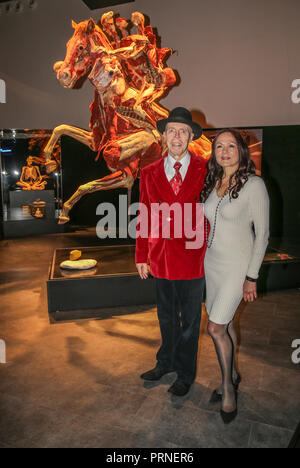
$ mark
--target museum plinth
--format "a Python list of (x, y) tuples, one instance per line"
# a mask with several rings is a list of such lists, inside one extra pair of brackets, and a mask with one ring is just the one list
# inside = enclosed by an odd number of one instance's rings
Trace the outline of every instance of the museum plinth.
[[(58, 224), (58, 219), (55, 218), (54, 190), (30, 191), (17, 190), (9, 192), (9, 209), (2, 223), (2, 227), (4, 238), (13, 238), (47, 234), (64, 232), (64, 227)], [(43, 214), (40, 218), (30, 215), (30, 207), (38, 200), (45, 203), (45, 209)]]
[(69, 319), (94, 317), (94, 309), (112, 307), (151, 304), (156, 303), (154, 279), (150, 277), (146, 280), (141, 280), (137, 272), (135, 264), (135, 245), (119, 245), (115, 246), (76, 248), (82, 252), (81, 259), (97, 259), (97, 266), (90, 270), (67, 270), (60, 268), (61, 262), (69, 259), (69, 255), (72, 249), (57, 249), (54, 253), (50, 267), (49, 278), (47, 282), (48, 304), (49, 317), (51, 322)]
[[(51, 263), (47, 285), (49, 318), (51, 323), (84, 318), (95, 318), (99, 309), (114, 307), (146, 305), (156, 303), (155, 282), (151, 276), (146, 280), (141, 280), (137, 272), (135, 264), (135, 245), (119, 245), (115, 246), (89, 247), (83, 248), (77, 247), (82, 253), (81, 259), (97, 259), (97, 266), (89, 270), (65, 270), (59, 267), (62, 262), (69, 259), (70, 252), (76, 248), (55, 250)], [(267, 252), (262, 266), (258, 283), (258, 292), (263, 293), (278, 290), (296, 288), (300, 288), (300, 259), (286, 253), (271, 249)]]

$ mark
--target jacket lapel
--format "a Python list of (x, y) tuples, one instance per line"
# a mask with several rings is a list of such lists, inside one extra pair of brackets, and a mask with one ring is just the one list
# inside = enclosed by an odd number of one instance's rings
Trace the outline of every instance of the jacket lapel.
[(166, 155), (161, 159), (159, 163), (155, 169), (152, 173), (152, 181), (161, 197), (161, 201), (171, 204), (175, 202), (177, 198), (166, 176), (164, 166)]

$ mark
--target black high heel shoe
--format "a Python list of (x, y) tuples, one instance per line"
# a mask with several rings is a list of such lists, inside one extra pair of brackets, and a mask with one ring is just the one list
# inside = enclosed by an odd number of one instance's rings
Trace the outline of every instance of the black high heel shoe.
[(237, 406), (237, 392), (235, 389), (235, 395), (236, 407), (234, 411), (230, 412), (226, 412), (221, 409), (220, 410), (220, 414), (224, 423), (226, 425), (232, 422), (236, 417), (238, 413)]
[[(212, 394), (209, 402), (212, 403), (221, 402), (222, 400), (222, 394), (218, 393), (216, 389), (215, 389)], [(238, 373), (237, 376), (237, 377), (233, 384), (235, 392), (239, 391), (238, 390), (239, 385), (241, 381), (241, 377)]]

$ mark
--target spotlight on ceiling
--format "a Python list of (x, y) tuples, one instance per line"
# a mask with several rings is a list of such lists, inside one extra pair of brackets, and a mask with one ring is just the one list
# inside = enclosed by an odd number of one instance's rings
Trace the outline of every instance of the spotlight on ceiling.
[(37, 1), (35, 0), (28, 0), (28, 7), (33, 10), (34, 9), (37, 7)]
[(8, 14), (12, 13), (13, 9), (13, 5), (10, 3), (6, 3), (4, 6), (4, 11), (7, 15)]
[(21, 13), (23, 11), (24, 7), (23, 3), (21, 1), (17, 1), (15, 5), (15, 12), (17, 13)]
[(111, 6), (128, 3), (136, 1), (134, 0), (83, 0), (84, 3), (92, 10), (106, 7)]
[(17, 13), (17, 14), (22, 12), (26, 9), (33, 10), (38, 6), (38, 4), (37, 0), (12, 0), (8, 1), (0, 0), (0, 15), (5, 14)]

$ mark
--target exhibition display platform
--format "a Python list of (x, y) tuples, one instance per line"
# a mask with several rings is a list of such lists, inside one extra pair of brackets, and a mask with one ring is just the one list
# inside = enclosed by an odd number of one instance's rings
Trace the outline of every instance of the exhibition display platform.
[(266, 252), (264, 260), (260, 270), (259, 277), (257, 284), (258, 293), (265, 293), (273, 291), (288, 289), (299, 288), (300, 286), (300, 258), (287, 252), (269, 247)]
[[(93, 269), (83, 270), (66, 270), (59, 267), (62, 262), (69, 259), (70, 253), (74, 248), (64, 248), (55, 250), (50, 267), (49, 277), (47, 283), (48, 305), (49, 318), (51, 323), (64, 320), (71, 320), (85, 318), (95, 318), (97, 310), (104, 308), (152, 304), (156, 304), (155, 281), (151, 276), (146, 280), (141, 280), (137, 272), (135, 264), (135, 245), (117, 245), (111, 246), (75, 248), (83, 253), (81, 259), (93, 259), (97, 261), (97, 265)], [(269, 248), (267, 252), (262, 266), (258, 283), (258, 292), (263, 293), (271, 291), (300, 287), (300, 259), (288, 253)]]
[[(1, 222), (3, 233), (5, 238), (13, 238), (64, 232), (64, 227), (58, 224), (55, 211), (55, 194), (53, 190), (33, 191), (16, 190), (9, 192), (9, 205), (4, 205), (4, 215), (2, 223)], [(42, 202), (44, 206), (42, 211), (40, 211), (40, 216), (32, 214), (32, 208), (36, 202)]]
[(69, 319), (94, 317), (93, 309), (110, 307), (151, 304), (155, 303), (155, 283), (151, 276), (146, 280), (141, 280), (137, 272), (135, 264), (135, 245), (118, 245), (112, 246), (76, 248), (82, 252), (82, 259), (97, 259), (97, 266), (88, 270), (66, 270), (59, 267), (62, 262), (69, 259), (69, 255), (72, 249), (57, 249), (54, 253), (52, 260), (47, 284), (48, 302), (48, 310), (51, 323), (59, 320), (60, 312), (69, 311), (62, 317)]
[[(45, 203), (45, 217), (49, 219), (54, 219), (55, 215), (55, 205), (54, 200), (55, 194), (53, 190), (43, 190), (39, 191), (35, 190), (15, 190), (9, 192), (9, 201), (10, 209), (14, 214), (10, 214), (10, 219), (14, 219), (17, 220), (22, 219), (22, 215), (24, 215), (24, 211), (20, 211), (22, 207), (32, 205), (37, 199)], [(18, 208), (20, 213), (18, 216)]]

